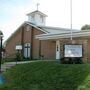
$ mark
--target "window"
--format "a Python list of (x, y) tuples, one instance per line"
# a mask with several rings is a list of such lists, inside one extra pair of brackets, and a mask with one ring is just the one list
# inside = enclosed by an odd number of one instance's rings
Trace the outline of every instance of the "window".
[(57, 47), (57, 51), (59, 51), (58, 48), (58, 44)]
[(31, 18), (32, 21), (34, 21), (34, 17), (36, 16), (32, 15)]
[(34, 15), (30, 16), (33, 18), (34, 18)]
[(44, 16), (40, 15), (41, 22), (43, 22), (43, 17)]
[(30, 26), (27, 26), (26, 29), (26, 31), (29, 31), (30, 30)]

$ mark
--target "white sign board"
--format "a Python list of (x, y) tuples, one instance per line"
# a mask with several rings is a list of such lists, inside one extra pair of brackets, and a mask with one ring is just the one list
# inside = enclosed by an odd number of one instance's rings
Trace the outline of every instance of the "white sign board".
[(14, 49), (18, 50), (22, 50), (22, 45), (16, 45), (16, 48)]
[(82, 57), (82, 45), (65, 45), (64, 50), (64, 57)]

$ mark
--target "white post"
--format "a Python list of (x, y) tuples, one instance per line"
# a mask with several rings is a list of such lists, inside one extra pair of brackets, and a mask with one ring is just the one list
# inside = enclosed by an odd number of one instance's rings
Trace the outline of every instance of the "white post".
[(58, 39), (56, 42), (56, 59), (60, 59), (60, 41)]
[(70, 38), (72, 43), (72, 0), (70, 0), (70, 21), (71, 25), (70, 23), (71, 31), (71, 37)]

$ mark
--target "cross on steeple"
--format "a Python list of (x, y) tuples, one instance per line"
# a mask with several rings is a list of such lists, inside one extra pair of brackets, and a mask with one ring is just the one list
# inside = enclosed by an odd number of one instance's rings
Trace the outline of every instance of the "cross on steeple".
[(38, 2), (37, 4), (37, 10), (38, 12), (38, 8), (40, 4)]

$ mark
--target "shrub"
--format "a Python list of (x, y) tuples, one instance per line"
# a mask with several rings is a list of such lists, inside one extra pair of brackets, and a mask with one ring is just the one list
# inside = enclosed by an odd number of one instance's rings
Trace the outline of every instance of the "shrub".
[(16, 58), (14, 58), (18, 61), (21, 61), (23, 58), (21, 54), (22, 53), (17, 52), (16, 54)]
[(82, 58), (61, 58), (60, 60), (62, 64), (79, 64), (83, 63), (82, 60)]

